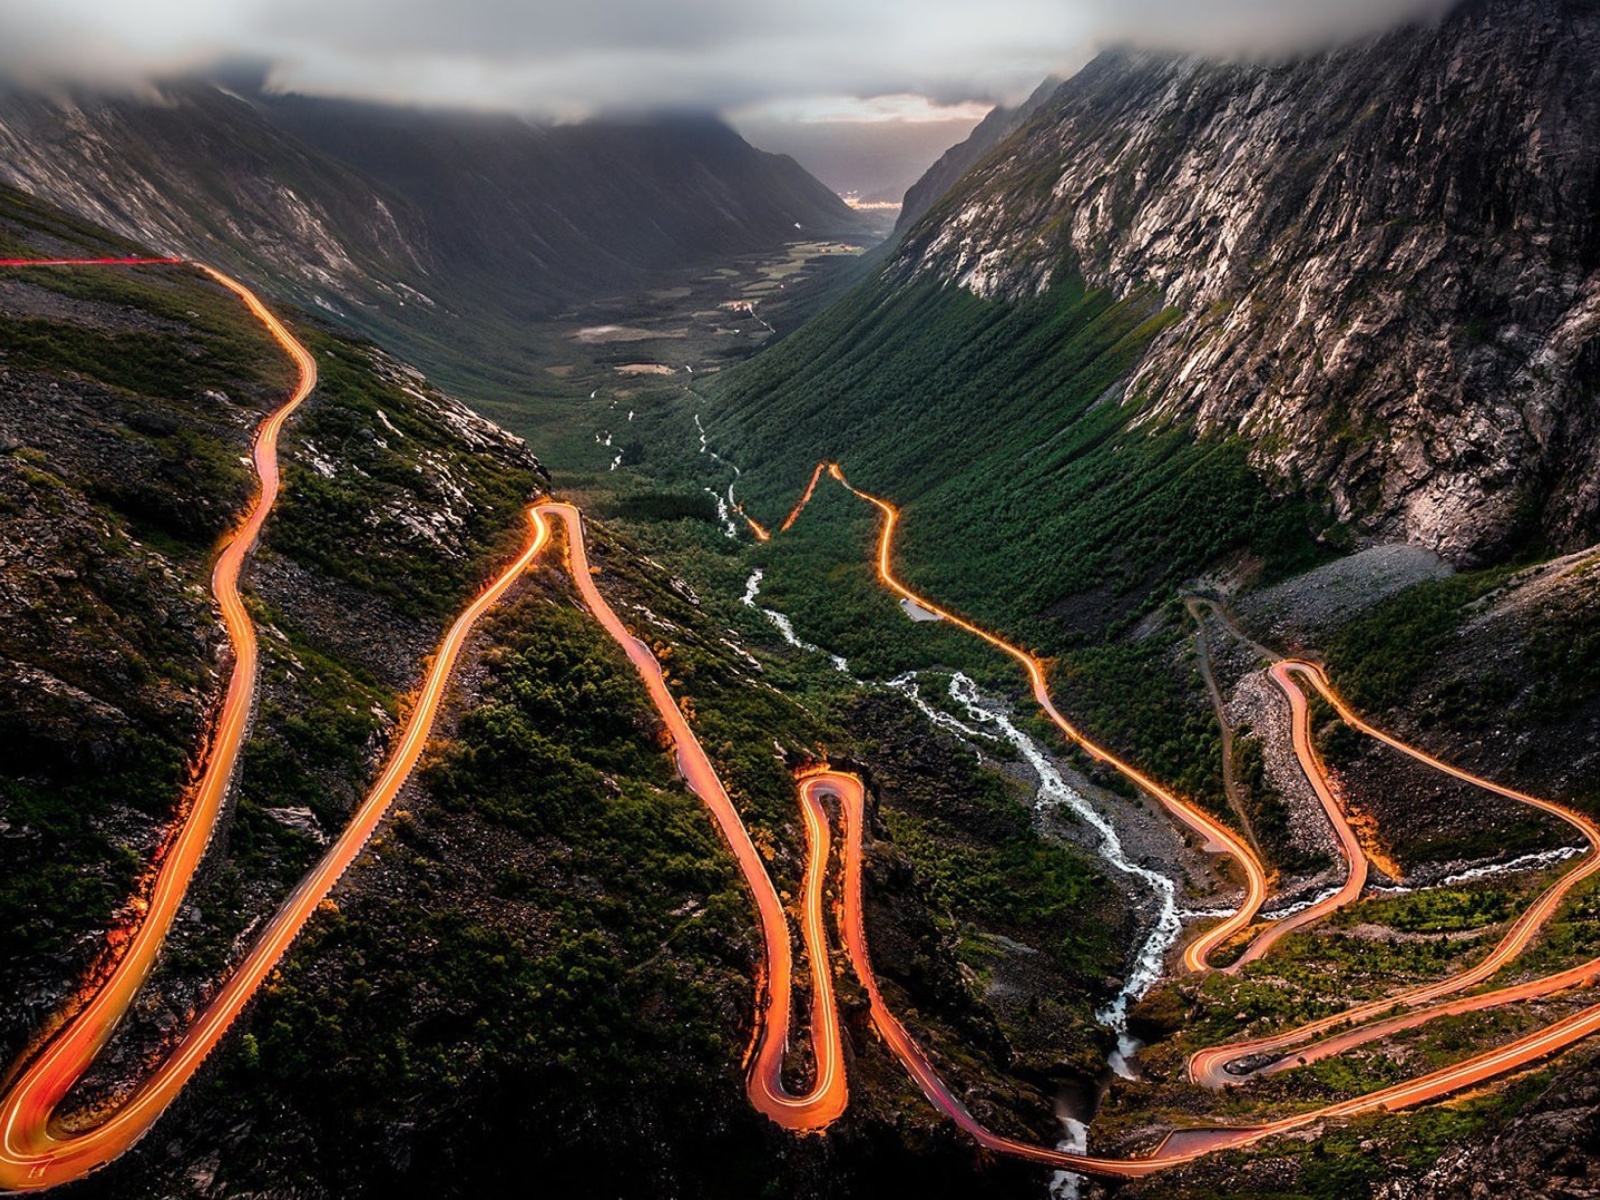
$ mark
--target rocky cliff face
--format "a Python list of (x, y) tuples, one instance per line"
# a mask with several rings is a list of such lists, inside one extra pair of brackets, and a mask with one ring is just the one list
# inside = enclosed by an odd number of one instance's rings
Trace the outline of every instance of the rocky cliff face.
[(222, 88), (197, 83), (170, 86), (142, 96), (54, 95), (14, 89), (0, 93), (0, 180), (87, 220), (165, 251), (271, 276), (279, 289), (311, 305), (398, 303), (428, 267), (428, 240), (422, 214), (348, 167), (275, 129), (258, 105)]
[(941, 278), (989, 298), (1034, 295), (1071, 270), (1124, 296), (1146, 289), (1182, 314), (1131, 373), (1126, 394), (1147, 401), (1155, 418), (1248, 437), (1255, 464), (1327, 498), (1335, 515), (1380, 538), (1418, 541), (1461, 563), (1502, 555), (1536, 539), (1571, 549), (1600, 531), (1600, 449), (1595, 402), (1600, 355), (1600, 6), (1586, 0), (1474, 0), (1438, 24), (1286, 65), (1221, 65), (1192, 58), (1116, 53), (1099, 58), (907, 234), (895, 270)]

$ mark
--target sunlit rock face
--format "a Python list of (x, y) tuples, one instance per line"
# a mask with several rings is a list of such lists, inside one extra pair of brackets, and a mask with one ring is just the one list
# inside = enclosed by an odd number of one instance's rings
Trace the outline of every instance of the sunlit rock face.
[(1194, 420), (1203, 432), (1240, 432), (1252, 441), (1254, 460), (1290, 485), (1305, 485), (1367, 533), (1419, 542), (1460, 563), (1498, 556), (1535, 537), (1571, 547), (1600, 533), (1600, 452), (1595, 403), (1600, 351), (1600, 7), (1571, 0), (1486, 0), (1463, 6), (1439, 24), (1288, 64), (1220, 64), (1187, 57), (1108, 53), (1059, 90), (1001, 153), (984, 162), (907, 235), (895, 269), (932, 274), (984, 296), (1013, 301), (1042, 292), (1071, 267), (1120, 295), (1150, 288), (1183, 315), (1135, 369), (1126, 394), (1149, 405), (1154, 420)]

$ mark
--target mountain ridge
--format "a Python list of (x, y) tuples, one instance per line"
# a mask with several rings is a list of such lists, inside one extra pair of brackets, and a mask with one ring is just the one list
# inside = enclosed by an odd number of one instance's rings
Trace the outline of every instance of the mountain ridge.
[(906, 191), (895, 228), (896, 234), (901, 234), (912, 226), (986, 156), (1018, 130), (1063, 85), (1063, 78), (1052, 76), (1046, 79), (1020, 104), (1014, 107), (995, 106), (963, 141), (951, 147)]
[(1600, 470), (1591, 397), (1600, 381), (1600, 227), (1593, 215), (1600, 198), (1600, 8), (1584, 0), (1474, 0), (1436, 25), (1401, 30), (1373, 42), (1281, 65), (1218, 64), (1197, 58), (1121, 51), (1104, 54), (1055, 93), (1002, 154), (987, 158), (905, 235), (890, 276), (930, 278), (1002, 301), (1040, 294), (1059, 272), (1076, 273), (1123, 298), (1145, 287), (1182, 315), (1127, 377), (1125, 393), (1148, 406), (1151, 420), (1243, 434), (1253, 441), (1252, 462), (1288, 488), (1306, 487), (1366, 537), (1413, 540), (1464, 564), (1511, 555), (1531, 540), (1569, 549), (1593, 539), (1600, 524)]
[(743, 255), (779, 251), (793, 243), (838, 238), (865, 243), (870, 224), (788, 158), (756, 150), (720, 121), (702, 117), (641, 118), (545, 128), (514, 117), (415, 110), (258, 92), (192, 78), (168, 81), (141, 95), (0, 88), (0, 181), (164, 252), (209, 261), (305, 309), (323, 311), (406, 356), (479, 402), (530, 389), (526, 381), (540, 364), (530, 328), (578, 305), (670, 285)]

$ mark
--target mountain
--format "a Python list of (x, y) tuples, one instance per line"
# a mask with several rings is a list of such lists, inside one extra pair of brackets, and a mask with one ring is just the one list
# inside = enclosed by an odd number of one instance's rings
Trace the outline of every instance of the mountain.
[(866, 236), (866, 222), (791, 159), (758, 151), (716, 119), (680, 116), (544, 127), (506, 116), (438, 113), (262, 93), (235, 79), (236, 87), (191, 78), (165, 82), (142, 94), (46, 93), (12, 87), (0, 94), (0, 180), (166, 253), (198, 258), (264, 283), (288, 301), (327, 312), (455, 380), (486, 375), (501, 392), (538, 367), (527, 348), (529, 324), (587, 299), (679, 281), (675, 274), (803, 240)]
[[(227, 649), (207, 586), (213, 550), (255, 488), (247, 456), (257, 424), (290, 390), (292, 367), (235, 298), (188, 268), (154, 267), (0, 272), (0, 468), (4, 634), (0, 641), (0, 833), (0, 911), (7, 915), (0, 955), (0, 1055), (11, 1060), (93, 961), (112, 953), (138, 873), (184, 795), (185, 776), (218, 699)], [(203, 898), (208, 919), (187, 922), (189, 943), (232, 938), (259, 910), (265, 886), (303, 861), (357, 800), (368, 759), (392, 726), (395, 693), (407, 686), (440, 618), (475, 588), (519, 527), (524, 497), (542, 486), (541, 467), (526, 446), (426, 384), (420, 375), (377, 350), (312, 323), (302, 335), (323, 362), (319, 389), (286, 438), (285, 489), (246, 584), (264, 626), (264, 679), (247, 766), (223, 837), (251, 863), (243, 869), (220, 848)], [(128, 255), (142, 249), (8, 190), (0, 188), (0, 242), (8, 257)], [(304, 669), (316, 683), (300, 693), (288, 681)]]
[[(1004, 545), (1036, 561), (1014, 610), (1033, 619), (1115, 574), (1130, 597), (1226, 548), (1267, 552), (1245, 514), (1306, 500), (1319, 515), (1293, 519), (1334, 547), (1348, 539), (1411, 540), (1465, 566), (1543, 548), (1574, 549), (1600, 537), (1600, 450), (1594, 396), (1600, 381), (1599, 123), (1595, 118), (1600, 12), (1575, 0), (1480, 0), (1441, 23), (1284, 65), (1225, 64), (1145, 54), (1107, 53), (1054, 93), (1025, 126), (907, 230), (890, 262), (852, 298), (713, 391), (723, 403), (707, 425), (748, 475), (741, 488), (771, 516), (817, 456), (854, 460), (869, 482), (947, 513), (937, 529), (908, 516), (906, 553), (935, 561), (986, 562)], [(1001, 479), (1014, 485), (1004, 503), (966, 527), (972, 503), (997, 494)], [(1153, 517), (1126, 537), (1134, 507)], [(1212, 460), (1211, 485), (1191, 467)]]
[(1124, 383), (1154, 424), (1190, 423), (1203, 436), (1236, 431), (1251, 442), (1251, 462), (1284, 485), (1308, 490), (1364, 533), (1422, 543), (1458, 562), (1486, 561), (1537, 543), (1572, 549), (1600, 533), (1600, 445), (1593, 398), (1600, 381), (1600, 14), (1584, 0), (1476, 0), (1441, 23), (1287, 65), (1220, 65), (1197, 59), (1126, 53), (1104, 55), (1057, 92), (1003, 153), (987, 160), (906, 236), (894, 271), (1007, 301), (1045, 293), (1056, 280), (1081, 278), (1123, 300), (1140, 293), (1176, 315)]
[(998, 106), (991, 110), (963, 141), (947, 150), (906, 192), (896, 223), (896, 232), (900, 233), (914, 224), (976, 165), (1016, 131), (1045, 104), (1062, 83), (1061, 78), (1049, 77), (1022, 103), (1014, 107)]
[(682, 116), (543, 127), (505, 116), (430, 113), (290, 95), (260, 99), (272, 126), (356, 169), (415, 208), (423, 216), (435, 262), (497, 268), (524, 290), (495, 297), (499, 302), (529, 306), (528, 286), (554, 304), (638, 273), (712, 261), (797, 240), (860, 232), (864, 225), (848, 206), (789, 157), (763, 153), (715, 118)]

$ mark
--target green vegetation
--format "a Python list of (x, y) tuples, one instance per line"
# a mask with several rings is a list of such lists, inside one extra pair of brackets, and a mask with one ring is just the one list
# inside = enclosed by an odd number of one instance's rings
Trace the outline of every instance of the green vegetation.
[(870, 282), (779, 346), (706, 385), (712, 446), (745, 468), (739, 491), (764, 521), (780, 520), (818, 459), (839, 459), (857, 485), (896, 501), (905, 511), (899, 554), (906, 578), (942, 602), (1050, 652), (1121, 629), (1184, 579), (1232, 551), (1250, 547), (1279, 572), (1314, 561), (1309, 507), (1273, 498), (1245, 461), (1243, 444), (1225, 439), (1194, 440), (1183, 428), (1135, 423), (1145, 413), (1144, 397), (1123, 397), (1117, 384), (1172, 317), (1141, 292), (1117, 302), (1108, 292), (1088, 290), (1066, 270), (1046, 295), (1014, 304), (988, 302), (932, 282)]
[[(1488, 571), (1463, 573), (1442, 579), (1420, 582), (1337, 630), (1324, 647), (1335, 685), (1356, 710), (1376, 715), (1386, 714), (1405, 702), (1425, 666), (1436, 660), (1441, 650), (1447, 646), (1466, 617), (1465, 606), (1505, 582), (1511, 570), (1502, 568)], [(1485, 699), (1492, 706), (1494, 696)]]
[[(11, 702), (0, 716), (0, 741), (8, 750), (0, 760), (0, 811), (8, 830), (20, 833), (23, 844), (7, 846), (2, 859), (8, 869), (0, 893), (0, 982), (14, 982), (17, 966), (69, 957), (79, 966), (86, 965), (83, 942), (86, 929), (101, 925), (127, 898), (143, 864), (140, 855), (116, 843), (101, 824), (118, 805), (128, 804), (148, 818), (162, 817), (182, 786), (184, 755), (176, 739), (138, 730), (121, 730), (114, 751), (98, 764), (53, 761), (37, 732), (36, 714), (25, 720)], [(100, 947), (88, 947), (91, 957)]]
[(981, 680), (1016, 688), (1025, 682), (1016, 663), (965, 631), (944, 623), (913, 621), (879, 580), (875, 568), (881, 525), (880, 512), (831, 482), (821, 484), (802, 518), (789, 531), (754, 550), (750, 560), (763, 568), (760, 603), (788, 615), (803, 638), (848, 659), (853, 673), (862, 678), (886, 679), (905, 671), (940, 666), (965, 670)]
[[(512, 554), (525, 533), (517, 514), (538, 481), (527, 465), (505, 451), (487, 451), (468, 446), (418, 400), (376, 363), (373, 349), (314, 329), (302, 337), (318, 360), (319, 386), (288, 434), (292, 446), (337, 457), (342, 467), (329, 476), (297, 458), (286, 465), (284, 492), (271, 526), (271, 545), (304, 564), (385, 598), (402, 614), (443, 618), (501, 561)], [(443, 510), (452, 516), (436, 530), (431, 528)], [(446, 538), (459, 545), (464, 554), (442, 547)]]
[(1050, 953), (1058, 969), (1085, 985), (1098, 988), (1102, 979), (1120, 972), (1123, 954), (1120, 929), (1113, 923), (1083, 919), (1114, 908), (1112, 885), (1078, 853), (1040, 836), (1029, 811), (997, 774), (982, 770), (976, 755), (964, 749), (945, 752), (917, 746), (920, 718), (897, 700), (880, 696), (859, 705), (877, 732), (896, 735), (879, 751), (904, 772), (916, 754), (919, 775), (936, 765), (939, 785), (892, 773), (895, 784), (881, 810), (895, 848), (916, 866), (917, 876), (934, 911), (953, 929), (998, 931)]
[(1174, 663), (1175, 628), (1167, 627), (1165, 635), (1067, 652), (1050, 678), (1053, 693), (1065, 711), (1163, 783), (1233, 824), (1221, 774), (1221, 731), (1193, 662)]
[(572, 609), (543, 611), (523, 603), (511, 611), (524, 618), (520, 628), (505, 619), (500, 643), (484, 657), (492, 679), (479, 703), (464, 716), (456, 738), (429, 770), (428, 787), (451, 810), (473, 809), (531, 835), (569, 827), (614, 787), (617, 775), (667, 784), (654, 744), (654, 720), (639, 701), (635, 684), (587, 635), (588, 614)]
[(1558, 623), (1542, 624), (1534, 630), (1523, 655), (1526, 678), (1532, 679), (1532, 689), (1518, 723), (1529, 724), (1560, 721), (1600, 697), (1600, 606), (1591, 605), (1568, 614)]
[[(490, 617), (481, 679), (454, 732), (431, 750), (425, 790), (380, 838), (338, 911), (327, 910), (260, 1005), (247, 1042), (230, 1051), (206, 1102), (250, 1117), (256, 1144), (315, 1146), (307, 1155), (238, 1164), (253, 1179), (319, 1178), (354, 1190), (493, 1188), (508, 1165), (495, 1140), (513, 1137), (526, 1150), (516, 1168), (622, 1188), (642, 1156), (709, 1196), (754, 1195), (810, 1157), (806, 1146), (764, 1154), (763, 1121), (746, 1107), (740, 1076), (756, 952), (748, 897), (704, 808), (677, 779), (638, 680), (617, 647), (574, 602), (559, 567), (536, 570), (527, 591)], [(799, 863), (794, 782), (773, 741), (797, 755), (820, 740), (863, 756), (886, 791), (882, 815), (895, 840), (878, 851), (898, 863), (886, 891), (896, 909), (925, 894), (949, 928), (1024, 936), (1072, 971), (1048, 1005), (1058, 1035), (1094, 1061), (1090, 1007), (1100, 979), (1120, 962), (1119, 901), (1078, 852), (1042, 842), (1009, 788), (963, 753), (927, 760), (924, 725), (893, 695), (848, 702), (829, 727), (766, 686), (664, 574), (647, 569), (601, 526), (590, 526), (590, 552), (618, 612), (650, 612), (677, 628), (669, 643), (654, 619), (639, 622), (762, 847), (781, 890), (794, 893)], [(949, 945), (917, 942), (930, 970), (906, 980), (919, 1011), (956, 1015), (959, 1029), (971, 1025)], [(852, 1099), (862, 1121), (909, 1086), (897, 1070)], [(993, 1069), (961, 1039), (953, 1047), (980, 1072)], [(1063, 912), (1098, 913), (1110, 919), (1064, 921)], [(707, 1115), (685, 1126), (682, 1110)], [(622, 1110), (629, 1120), (595, 1119)]]
[[(0, 344), (5, 346), (9, 362), (16, 368), (68, 373), (94, 380), (106, 386), (156, 400), (187, 400), (199, 389), (228, 387), (255, 368), (261, 353), (262, 333), (243, 329), (236, 320), (199, 321), (185, 316), (182, 324), (161, 310), (173, 307), (169, 304), (147, 305), (141, 301), (170, 298), (152, 286), (138, 287), (97, 282), (94, 286), (74, 286), (71, 291), (97, 296), (101, 302), (138, 307), (167, 327), (115, 333), (52, 319), (0, 317)], [(40, 286), (61, 292), (62, 281), (40, 271)], [(147, 268), (176, 272), (180, 268)]]
[[(101, 932), (116, 925), (183, 790), (187, 764), (196, 751), (213, 663), (210, 645), (200, 636), (213, 622), (202, 588), (211, 546), (249, 494), (250, 474), (238, 458), (248, 449), (247, 414), (288, 379), (281, 353), (232, 297), (184, 269), (80, 270), (51, 268), (16, 277), (0, 320), (0, 366), (8, 376), (0, 406), (8, 432), (24, 444), (0, 456), (0, 505), (13, 558), (0, 634), (0, 747), (0, 991), (14, 997), (67, 988), (106, 947)], [(0, 188), (0, 237), (9, 255), (36, 256), (43, 240), (53, 255), (128, 253), (127, 246)], [(0, 1026), (0, 1054), (10, 1055), (47, 1015), (38, 1001), (11, 1006)], [(245, 424), (234, 421), (234, 403), (246, 406)]]
[[(494, 619), (452, 731), (433, 748), (419, 789), (263, 997), (250, 1031), (225, 1051), (202, 1105), (252, 1130), (236, 1179), (357, 1190), (496, 1191), (513, 1181), (501, 1144), (528, 1145), (515, 1180), (584, 1171), (594, 1192), (623, 1187), (642, 1161), (708, 1195), (751, 1195), (807, 1172), (811, 1143), (772, 1159), (739, 1093), (755, 954), (748, 900), (712, 824), (678, 780), (632, 670), (549, 567)], [(708, 387), (713, 441), (750, 469), (739, 494), (775, 526), (817, 458), (840, 458), (859, 484), (903, 504), (902, 572), (931, 596), (1051, 657), (1051, 685), (1075, 720), (1165, 782), (1225, 817), (1218, 728), (1166, 603), (1178, 585), (1232, 555), (1260, 556), (1268, 579), (1316, 561), (1311, 506), (1270, 496), (1237, 442), (1150, 420), (1146, 396), (1124, 397), (1117, 384), (1172, 318), (1143, 293), (1118, 301), (1069, 279), (1041, 298), (1007, 307), (927, 285), (869, 285), (809, 329)], [(786, 894), (799, 885), (793, 764), (830, 755), (863, 763), (878, 787), (869, 900), (886, 974), (964, 1079), (982, 1091), (1044, 1041), (1049, 1064), (1021, 1085), (1040, 1093), (1102, 1050), (1088, 1015), (1122, 965), (1126, 904), (1084, 854), (1040, 836), (1019, 786), (929, 731), (899, 697), (858, 692), (820, 657), (782, 649), (764, 619), (735, 602), (750, 568), (764, 569), (763, 598), (868, 680), (912, 669), (965, 669), (988, 687), (1021, 694), (1016, 665), (953, 626), (908, 620), (873, 571), (880, 514), (828, 481), (796, 529), (760, 547), (725, 540), (692, 458), (636, 437), (626, 463), (650, 462), (591, 509), (618, 522), (594, 532), (593, 561), (624, 617), (653, 647)], [(517, 543), (532, 472), (513, 456), (465, 451), (367, 348), (319, 331), (307, 335), (322, 368), (321, 388), (287, 435), (286, 495), (268, 533), (271, 550), (429, 630)], [(182, 547), (192, 575), (216, 526), (245, 496), (250, 478), (219, 429), (170, 425), (156, 411), (213, 387), (259, 398), (274, 386), (257, 343), (206, 307), (198, 319), (159, 286), (115, 281), (98, 299), (188, 327), (112, 334), (33, 318), (0, 320), (9, 366), (105, 385), (142, 410), (126, 431), (152, 468), (84, 488), (94, 503), (159, 548)], [(331, 831), (360, 792), (392, 693), (315, 621), (254, 605), (283, 634), (265, 647), (271, 690), (260, 705), (223, 861), (199, 884), (197, 904), (236, 919), (176, 945), (159, 978), (219, 969), (234, 929), (292, 881), (317, 849), (272, 812), (306, 807)], [(1520, 897), (1491, 887), (1368, 901), (1244, 972), (1195, 984), (1182, 1044), (1298, 1021), (1451, 969), (1482, 951), (1484, 938), (1368, 937), (1360, 922), (1419, 936), (1478, 930), (1509, 918)], [(50, 913), (106, 913), (123, 898), (142, 860), (101, 828), (120, 804), (157, 822), (169, 813), (190, 731), (173, 721), (166, 733), (124, 737), (112, 766), (0, 779), (0, 814), (41, 840), (45, 853), (0, 888), (0, 920), (35, 958), (82, 948), (81, 931)], [(1487, 573), (1412, 588), (1330, 646), (1340, 685), (1365, 709), (1385, 711), (1500, 575)], [(1236, 763), (1256, 832), (1280, 869), (1320, 865), (1287, 845), (1288, 808), (1267, 784), (1260, 741), (1241, 730)], [(1553, 713), (1600, 694), (1600, 636), (1534, 641)], [(1496, 1110), (1488, 1103), (1380, 1121), (1385, 1152), (1418, 1165)], [(1291, 1099), (1355, 1093), (1402, 1075), (1398, 1062), (1379, 1055), (1319, 1063), (1285, 1088)], [(1356, 1194), (1378, 1174), (1325, 1153), (1361, 1123), (1289, 1152), (1308, 1197)], [(859, 1038), (856, 1131), (906, 1111), (870, 1037)], [(67, 488), (48, 454), (28, 449), (13, 464), (42, 512)], [(1411, 1046), (1424, 1059), (1461, 1052), (1494, 1023), (1442, 1023)], [(1546, 952), (1575, 953), (1598, 938), (1596, 913), (1578, 904), (1553, 927)], [(1036, 954), (1051, 985), (1010, 1008), (1001, 972)], [(134, 660), (160, 687), (201, 682), (199, 666), (154, 652)], [(1336, 761), (1355, 752), (1353, 733), (1320, 713), (1319, 745)], [(449, 510), (448, 544), (396, 518)], [(635, 550), (658, 555), (695, 586), (641, 566)], [(65, 274), (55, 290), (91, 300), (96, 284)]]
[(1553, 972), (1600, 956), (1600, 883), (1590, 880), (1578, 885), (1564, 901), (1538, 941), (1503, 974), (1508, 978), (1514, 974)]
[[(1197, 1172), (1209, 1182), (1185, 1185), (1168, 1176), (1161, 1187), (1135, 1188), (1132, 1195), (1190, 1200), (1356, 1200), (1373, 1195), (1378, 1186), (1402, 1172), (1426, 1170), (1448, 1147), (1495, 1129), (1546, 1090), (1552, 1073), (1543, 1069), (1521, 1077), (1504, 1090), (1410, 1112), (1364, 1116), (1328, 1130), (1310, 1142), (1289, 1137), (1244, 1154), (1222, 1155)], [(1248, 1160), (1264, 1153), (1274, 1176), (1285, 1181), (1267, 1191), (1237, 1182), (1254, 1176)]]
[[(253, 423), (288, 391), (293, 366), (235, 297), (184, 267), (34, 270), (15, 278), (0, 320), (0, 364), (8, 374), (6, 427), (25, 444), (0, 457), (0, 503), (10, 539), (52, 570), (26, 572), (0, 635), (0, 659), (9, 664), (0, 715), (0, 917), (0, 991), (48, 999), (12, 1008), (0, 1026), (0, 1053), (9, 1054), (45, 1020), (47, 1007), (105, 947), (97, 932), (115, 924), (182, 797), (186, 767), (199, 749), (217, 676), (215, 618), (205, 586), (216, 539), (238, 516), (255, 484), (245, 458)], [(221, 967), (236, 936), (298, 878), (319, 847), (287, 811), (306, 808), (325, 832), (337, 831), (366, 785), (384, 713), (395, 711), (394, 685), (375, 681), (412, 668), (337, 631), (359, 593), (327, 594), (328, 577), (370, 586), (377, 570), (398, 581), (392, 609), (416, 613), (422, 630), (398, 629), (412, 645), (427, 639), (525, 533), (520, 508), (537, 477), (520, 456), (468, 446), (363, 345), (301, 329), (321, 365), (321, 387), (290, 424), (281, 447), (288, 498), (324, 477), (298, 464), (311, 437), (338, 474), (337, 503), (274, 513), (254, 578), (284, 579), (276, 548), (310, 568), (274, 606), (249, 598), (262, 631), (263, 685), (232, 806), (191, 897), (153, 986), (189, 988)], [(47, 237), (49, 255), (130, 251), (10, 193), (0, 193), (0, 237), (21, 257)], [(371, 519), (406, 503), (431, 516), (454, 500), (461, 524), (453, 547)], [(142, 1011), (123, 1030), (137, 1056), (153, 1034)]]
[(1341, 927), (1325, 931), (1297, 932), (1284, 939), (1266, 958), (1245, 968), (1238, 977), (1211, 975), (1197, 989), (1205, 1005), (1182, 1030), (1181, 1045), (1186, 1049), (1217, 1044), (1237, 1035), (1242, 1025), (1250, 1022), (1254, 1032), (1289, 1027), (1347, 1009), (1355, 1001), (1379, 998), (1423, 981), (1440, 978), (1474, 960), (1491, 944), (1486, 937), (1455, 939), (1434, 938), (1409, 940), (1378, 934), (1352, 933)]
[(1349, 768), (1365, 753), (1374, 749), (1375, 744), (1363, 733), (1340, 718), (1334, 708), (1319, 694), (1307, 696), (1312, 743), (1318, 756), (1326, 766), (1336, 770)]
[(689, 519), (716, 525), (718, 517), (715, 501), (708, 493), (702, 492), (644, 492), (620, 496), (608, 512), (597, 514), (636, 522), (671, 521)]
[[(319, 650), (281, 614), (272, 614), (274, 624), (263, 646), (268, 684), (256, 718), (260, 730), (246, 744), (241, 782), (241, 804), (308, 807), (326, 828), (338, 828), (356, 799), (348, 784), (366, 775), (370, 746), (381, 731), (383, 713), (393, 708), (393, 697), (357, 670)], [(330, 786), (333, 779), (346, 785), (340, 789)]]
[[(992, 303), (929, 283), (869, 282), (802, 330), (675, 405), (647, 405), (641, 414), (653, 452), (648, 471), (661, 496), (678, 495), (687, 481), (726, 487), (728, 470), (693, 452), (698, 436), (683, 424), (698, 412), (714, 450), (744, 467), (737, 494), (760, 519), (776, 529), (819, 459), (838, 459), (856, 484), (896, 502), (904, 514), (895, 549), (898, 573), (936, 601), (1054, 659), (1052, 686), (1090, 733), (1216, 812), (1226, 812), (1220, 773), (1220, 732), (1195, 679), (1173, 666), (1183, 637), (1169, 620), (1139, 642), (1119, 640), (1201, 569), (1242, 550), (1261, 557), (1268, 578), (1316, 561), (1311, 507), (1273, 497), (1245, 460), (1244, 444), (1223, 438), (1196, 441), (1184, 427), (1144, 422), (1145, 397), (1124, 397), (1117, 384), (1173, 317), (1140, 292), (1121, 300), (1086, 288), (1067, 269), (1048, 294), (1018, 304)], [(938, 666), (966, 670), (987, 687), (1020, 691), (1017, 668), (952, 627), (906, 620), (873, 572), (880, 516), (826, 479), (798, 524), (772, 541), (749, 548), (743, 562), (763, 568), (762, 602), (790, 616), (801, 637), (845, 657), (864, 679)], [(730, 551), (709, 548), (715, 532), (708, 526), (693, 559), (671, 559), (703, 591)], [(607, 479), (597, 490), (628, 488)]]
[(1343, 910), (1335, 920), (1341, 926), (1370, 923), (1386, 926), (1400, 932), (1437, 933), (1480, 929), (1506, 921), (1518, 914), (1529, 898), (1504, 888), (1483, 888), (1440, 888), (1392, 897), (1369, 900)]

